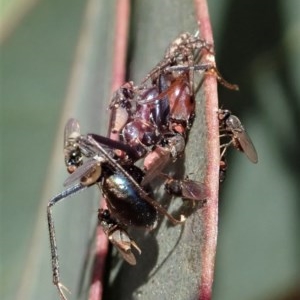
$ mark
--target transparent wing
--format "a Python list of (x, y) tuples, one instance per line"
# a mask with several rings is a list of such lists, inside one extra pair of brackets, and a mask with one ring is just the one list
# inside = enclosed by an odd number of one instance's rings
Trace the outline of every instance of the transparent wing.
[(64, 185), (64, 186), (68, 186), (75, 182), (76, 181), (81, 180), (84, 176), (88, 176), (92, 173), (94, 173), (95, 169), (99, 167), (99, 162), (93, 158), (91, 158), (87, 160), (79, 167), (65, 180)]
[(207, 199), (208, 193), (206, 187), (203, 183), (197, 181), (193, 181), (188, 179), (187, 180), (183, 180), (181, 183), (182, 191), (182, 197), (186, 199), (193, 200), (203, 200)]
[(120, 247), (114, 242), (112, 242), (125, 261), (126, 261), (131, 265), (136, 265), (136, 259), (134, 255), (131, 250), (132, 249), (125, 250)]
[(65, 126), (64, 135), (64, 148), (65, 148), (80, 135), (80, 127), (79, 123), (76, 119), (72, 118), (70, 118), (67, 122)]
[(241, 148), (245, 154), (251, 162), (256, 163), (258, 162), (258, 157), (257, 152), (253, 143), (251, 139), (245, 130), (241, 130), (243, 131), (234, 131), (234, 133), (239, 142)]
[(132, 252), (132, 247), (134, 247), (141, 255), (141, 251), (134, 241), (130, 238), (126, 231), (119, 228), (114, 231), (109, 237), (109, 239), (119, 252), (125, 261), (132, 265), (136, 265), (136, 259), (133, 253)]

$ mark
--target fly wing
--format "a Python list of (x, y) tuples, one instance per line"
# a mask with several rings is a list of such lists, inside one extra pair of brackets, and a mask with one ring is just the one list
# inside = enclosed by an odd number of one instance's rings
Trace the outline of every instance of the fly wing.
[(130, 238), (126, 231), (125, 231), (121, 229), (116, 229), (109, 237), (109, 239), (119, 252), (125, 261), (132, 265), (136, 265), (136, 259), (133, 253), (132, 252), (132, 247), (134, 247), (139, 253), (140, 255), (141, 251), (134, 241)]
[(126, 261), (131, 265), (136, 265), (136, 259), (134, 255), (131, 250), (132, 249), (125, 250), (118, 245), (114, 242), (112, 242), (125, 261)]
[(206, 200), (208, 195), (206, 186), (202, 183), (197, 181), (187, 180), (183, 180), (181, 184), (182, 190), (182, 198), (192, 200)]
[(64, 186), (68, 186), (75, 182), (76, 181), (81, 180), (83, 177), (88, 175), (95, 170), (95, 169), (99, 164), (99, 162), (93, 158), (91, 158), (87, 160), (80, 166), (66, 179), (64, 183)]
[(66, 147), (79, 136), (80, 136), (80, 127), (79, 123), (76, 119), (72, 118), (70, 118), (67, 122), (65, 126), (64, 135), (64, 148)]
[(240, 146), (243, 151), (248, 158), (251, 162), (256, 163), (258, 162), (258, 157), (257, 152), (253, 143), (251, 139), (245, 130), (241, 130), (243, 131), (234, 131), (234, 133), (240, 144)]

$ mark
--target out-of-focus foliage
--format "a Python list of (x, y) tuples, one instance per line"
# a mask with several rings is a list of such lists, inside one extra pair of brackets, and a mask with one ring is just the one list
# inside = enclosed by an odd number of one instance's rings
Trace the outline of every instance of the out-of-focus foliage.
[[(108, 121), (106, 109), (109, 98), (109, 93), (113, 32), (110, 21), (113, 17), (114, 9), (114, 1), (39, 1), (29, 14), (27, 14), (11, 36), (6, 39), (1, 48), (1, 221), (1, 299), (56, 299), (58, 295), (51, 281), (51, 269), (46, 217), (47, 200), (62, 190), (64, 180), (68, 175), (64, 167), (63, 148), (63, 127), (68, 118), (74, 117), (79, 120), (84, 132), (96, 131), (106, 135)], [(88, 258), (94, 234), (99, 193), (95, 189), (90, 191), (54, 207), (54, 217), (58, 228), (57, 232), (63, 279), (72, 292), (72, 297), (85, 299), (87, 291), (84, 269), (90, 265)]]
[(220, 219), (214, 299), (285, 299), (284, 295), (293, 291), (300, 279), (299, 215), (300, 211), (299, 192), (299, 140), (300, 92), (299, 88), (300, 72), (300, 49), (299, 45), (300, 31), (300, 23), (296, 12), (300, 12), (300, 3), (296, 1), (228, 1), (219, 9), (219, 1), (210, 1), (212, 20), (216, 37), (217, 61), (221, 70), (226, 76), (240, 85), (240, 93), (231, 93), (220, 88), (219, 102), (239, 116), (256, 146), (259, 156), (258, 165), (253, 165), (241, 154), (232, 152), (230, 157), (228, 175), (220, 197)]

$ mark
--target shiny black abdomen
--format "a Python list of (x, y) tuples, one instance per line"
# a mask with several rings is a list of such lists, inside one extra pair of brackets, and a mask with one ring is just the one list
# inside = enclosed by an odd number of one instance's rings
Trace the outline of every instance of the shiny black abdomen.
[[(117, 171), (113, 173), (109, 172), (104, 178), (102, 184), (102, 190), (105, 196), (107, 203), (107, 205), (113, 217), (117, 219), (125, 225), (141, 227), (151, 227), (155, 224), (157, 217), (157, 211), (153, 206), (141, 197), (139, 193), (127, 177)], [(135, 166), (123, 167), (139, 184), (143, 177), (143, 172), (137, 167)]]

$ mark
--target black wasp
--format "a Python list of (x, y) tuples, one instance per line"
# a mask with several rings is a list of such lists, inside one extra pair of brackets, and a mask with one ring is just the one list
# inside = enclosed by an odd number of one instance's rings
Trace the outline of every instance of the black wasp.
[[(179, 221), (171, 215), (156, 201), (151, 197), (152, 191), (150, 186), (140, 186), (145, 174), (143, 171), (132, 163), (129, 163), (130, 157), (136, 154), (128, 145), (95, 134), (81, 135), (79, 125), (75, 119), (71, 119), (67, 123), (65, 131), (65, 159), (68, 170), (72, 168), (72, 173), (67, 179), (64, 184), (67, 188), (62, 192), (50, 200), (47, 207), (47, 213), (52, 261), (53, 282), (56, 286), (62, 299), (66, 299), (63, 291), (64, 287), (60, 281), (58, 254), (57, 249), (54, 225), (51, 208), (58, 202), (72, 195), (93, 185), (99, 185), (106, 200), (108, 210), (99, 210), (98, 216), (99, 222), (108, 238), (121, 254), (126, 261), (131, 264), (135, 264), (136, 260), (132, 251), (133, 247), (139, 253), (141, 252), (138, 246), (131, 238), (125, 229), (129, 226), (140, 227), (150, 230), (155, 227), (159, 213), (165, 216), (174, 224), (182, 223), (185, 219), (183, 215)], [(119, 149), (128, 153), (128, 159), (124, 160), (114, 159), (114, 149)]]

